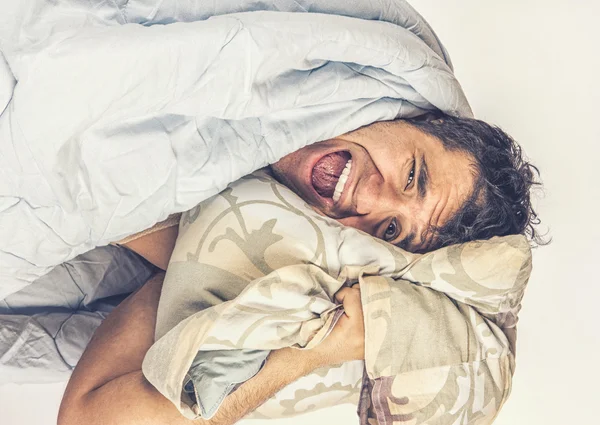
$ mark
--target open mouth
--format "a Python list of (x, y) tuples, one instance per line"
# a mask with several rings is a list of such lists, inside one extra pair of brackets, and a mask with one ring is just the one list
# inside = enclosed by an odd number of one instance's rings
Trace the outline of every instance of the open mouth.
[(331, 198), (335, 203), (340, 199), (349, 176), (352, 164), (351, 154), (346, 151), (338, 151), (326, 155), (317, 162), (313, 168), (311, 179), (312, 184), (316, 192), (321, 196), (325, 198)]

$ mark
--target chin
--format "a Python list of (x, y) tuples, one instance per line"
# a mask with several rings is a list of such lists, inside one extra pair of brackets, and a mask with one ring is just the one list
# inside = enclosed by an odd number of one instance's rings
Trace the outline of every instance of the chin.
[(288, 159), (289, 155), (288, 156), (270, 166), (271, 171), (276, 180), (278, 181), (300, 196), (304, 198), (300, 192), (300, 188), (298, 186), (299, 180), (299, 176), (294, 173), (294, 167), (290, 166), (296, 161), (289, 161)]

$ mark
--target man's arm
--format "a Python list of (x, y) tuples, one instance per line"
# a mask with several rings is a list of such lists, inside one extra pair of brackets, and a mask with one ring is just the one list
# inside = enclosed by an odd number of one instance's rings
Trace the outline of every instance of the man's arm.
[(223, 404), (215, 416), (209, 420), (188, 420), (143, 377), (141, 367), (144, 356), (154, 341), (154, 332), (157, 307), (164, 274), (159, 274), (114, 310), (96, 332), (75, 370), (67, 387), (59, 412), (58, 425), (135, 424), (165, 424), (228, 425), (234, 423), (258, 407), (283, 387), (319, 367), (364, 357), (364, 333), (360, 295), (357, 288), (346, 288), (338, 293), (338, 300), (343, 302), (347, 314), (342, 317), (329, 337), (315, 349), (303, 351), (289, 348), (273, 351), (262, 370), (225, 399)]
[(168, 264), (175, 245), (178, 233), (178, 226), (172, 226), (144, 235), (121, 245), (135, 252), (157, 267), (166, 270)]

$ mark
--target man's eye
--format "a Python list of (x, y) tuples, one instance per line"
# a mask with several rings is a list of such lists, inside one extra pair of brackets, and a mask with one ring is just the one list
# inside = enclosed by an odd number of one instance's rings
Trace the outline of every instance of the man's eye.
[(414, 179), (415, 170), (415, 166), (416, 162), (413, 160), (412, 166), (410, 171), (409, 174), (407, 184), (405, 188), (405, 191), (410, 186)]
[(396, 219), (394, 217), (390, 223), (387, 228), (385, 232), (384, 238), (387, 242), (388, 241), (394, 240), (397, 236), (398, 231), (398, 227)]

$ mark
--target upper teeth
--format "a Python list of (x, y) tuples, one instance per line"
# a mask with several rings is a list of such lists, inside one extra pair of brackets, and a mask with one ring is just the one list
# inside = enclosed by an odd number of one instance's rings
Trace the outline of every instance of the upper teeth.
[(346, 164), (344, 169), (341, 174), (335, 188), (333, 197), (333, 201), (336, 202), (340, 199), (344, 189), (345, 184), (347, 181), (350, 173), (352, 162), (351, 158)]

